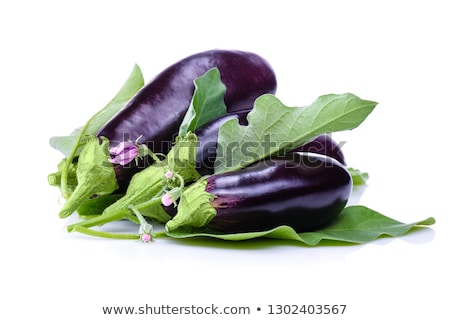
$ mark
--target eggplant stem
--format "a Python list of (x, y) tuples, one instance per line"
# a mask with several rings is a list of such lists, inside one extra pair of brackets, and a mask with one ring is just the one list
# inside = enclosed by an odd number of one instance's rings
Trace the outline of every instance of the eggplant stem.
[(111, 222), (126, 218), (128, 214), (129, 213), (122, 211), (124, 210), (117, 210), (115, 211), (111, 211), (112, 214), (102, 214), (93, 218), (83, 221), (67, 226), (67, 228), (68, 232), (72, 232), (76, 229), (74, 228), (83, 227), (88, 228), (90, 227), (102, 225)]
[[(146, 144), (142, 144), (139, 146), (138, 153), (138, 157), (136, 157), (136, 162), (138, 158), (142, 158), (147, 155), (151, 157), (155, 162), (155, 163), (160, 164), (164, 161), (157, 156), (162, 156), (163, 160), (165, 156), (166, 155), (159, 153), (154, 153), (154, 152), (150, 150)], [(137, 139), (136, 142), (137, 144)]]
[[(81, 204), (89, 200), (93, 193), (96, 186), (88, 185), (87, 183), (83, 183), (78, 185), (72, 194), (67, 198), (65, 203), (59, 213), (59, 218), (66, 218), (70, 216), (75, 210), (79, 208)], [(63, 195), (64, 197), (64, 192)]]
[(49, 185), (54, 186), (60, 186), (61, 180), (61, 174), (60, 172), (56, 172), (48, 175), (48, 181)]
[(138, 240), (140, 239), (140, 235), (136, 234), (128, 234), (114, 233), (95, 230), (86, 227), (80, 226), (75, 225), (72, 230), (73, 232), (77, 232), (82, 233), (88, 235), (105, 238), (113, 239)]
[(134, 206), (132, 205), (130, 205), (129, 208), (133, 213), (135, 215), (139, 222), (139, 224), (143, 225), (147, 223), (147, 222), (144, 217), (140, 214), (139, 210)]
[(180, 174), (176, 173), (174, 173), (174, 177), (176, 177), (179, 181), (179, 188), (183, 189), (185, 184), (184, 179)]
[(130, 205), (129, 208), (132, 211), (139, 221), (140, 224), (139, 233), (143, 242), (147, 242), (152, 241), (153, 237), (153, 226), (145, 220), (145, 219), (139, 211), (132, 205)]

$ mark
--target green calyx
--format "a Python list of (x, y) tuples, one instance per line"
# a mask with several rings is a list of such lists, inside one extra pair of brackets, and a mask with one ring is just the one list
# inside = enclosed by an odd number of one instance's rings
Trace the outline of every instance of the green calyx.
[(181, 196), (176, 216), (171, 220), (167, 222), (165, 226), (166, 232), (170, 232), (182, 227), (202, 227), (208, 224), (215, 216), (217, 212), (210, 202), (215, 196), (205, 191), (207, 183), (207, 178), (202, 178), (190, 186), (185, 189)]
[(108, 161), (109, 157), (109, 140), (103, 137), (100, 144), (97, 138), (90, 138), (84, 148), (80, 155), (76, 170), (76, 176), (77, 184), (73, 192), (68, 198), (59, 214), (60, 218), (65, 218), (69, 216), (93, 196), (97, 196), (108, 195), (115, 191), (118, 187), (113, 165)]
[(130, 182), (125, 195), (105, 209), (102, 214), (90, 219), (68, 226), (68, 232), (79, 231), (87, 234), (86, 228), (103, 225), (109, 222), (126, 219), (142, 224), (140, 220), (135, 218), (142, 216), (155, 222), (161, 223), (165, 223), (172, 218), (165, 210), (162, 204), (161, 199), (164, 193), (174, 190), (183, 189), (185, 182), (195, 181), (201, 177), (195, 168), (196, 150), (198, 142), (196, 134), (189, 133), (184, 137), (178, 137), (174, 146), (164, 159), (156, 162), (151, 166), (134, 175)]
[(169, 169), (178, 174), (186, 181), (194, 181), (200, 178), (200, 174), (196, 171), (196, 154), (198, 142), (197, 136), (193, 133), (189, 132), (184, 137), (178, 136), (176, 139), (175, 144), (171, 151), (167, 154), (167, 164)]
[(138, 210), (143, 215), (157, 222), (164, 222), (171, 218), (164, 210), (161, 205), (160, 194), (165, 185), (165, 181), (164, 174), (166, 170), (163, 166), (157, 165), (153, 165), (133, 176), (126, 194), (121, 198), (106, 208), (101, 215), (95, 217), (67, 227), (69, 232), (76, 231), (76, 228), (81, 227), (86, 228), (105, 224), (111, 222), (124, 219), (129, 219), (134, 217), (133, 211), (129, 209), (132, 206), (134, 210)]

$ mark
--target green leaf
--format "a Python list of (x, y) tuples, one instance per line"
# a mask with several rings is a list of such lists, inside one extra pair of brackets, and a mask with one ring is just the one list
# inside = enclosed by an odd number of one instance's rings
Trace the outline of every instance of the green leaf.
[[(81, 127), (75, 130), (68, 136), (55, 136), (50, 138), (50, 146), (59, 151), (62, 152), (65, 157), (68, 157), (77, 142), (79, 133), (80, 133), (83, 128)], [(79, 143), (79, 147), (76, 153), (75, 154), (77, 157), (79, 154), (79, 150), (81, 150), (85, 143), (87, 139), (83, 137), (82, 138)]]
[(367, 180), (369, 179), (369, 175), (367, 172), (363, 172), (357, 169), (355, 169), (350, 167), (348, 168), (347, 168), (350, 173), (352, 177), (353, 183), (353, 185), (357, 186), (358, 185), (362, 185), (366, 184)]
[(259, 97), (255, 102), (253, 110), (247, 115), (248, 125), (239, 125), (237, 119), (232, 119), (223, 124), (219, 131), (217, 156), (215, 164), (215, 172), (218, 173), (240, 169), (269, 156), (300, 146), (317, 136), (326, 133), (353, 129), (360, 125), (373, 110), (377, 103), (372, 101), (363, 100), (352, 94), (336, 95), (332, 94), (321, 96), (308, 107), (288, 107), (281, 103), (275, 96), (268, 94)]
[(84, 127), (81, 127), (72, 132), (69, 136), (56, 136), (50, 138), (50, 145), (63, 153), (66, 158), (73, 153), (74, 156), (78, 156), (87, 140), (87, 135), (95, 135), (99, 129), (121, 109), (136, 93), (144, 84), (142, 73), (138, 65), (135, 65), (130, 75), (122, 87), (112, 100), (102, 109), (98, 112), (90, 119), (88, 121)]
[(144, 83), (143, 75), (139, 66), (135, 65), (131, 73), (126, 81), (122, 87), (113, 99), (102, 109), (98, 112), (88, 121), (84, 134), (94, 134), (113, 116), (143, 87)]
[(168, 237), (179, 238), (208, 237), (234, 241), (238, 241), (259, 238), (268, 238), (298, 241), (310, 246), (317, 246), (321, 241), (326, 240), (339, 244), (350, 243), (367, 243), (383, 236), (399, 237), (407, 233), (415, 230), (419, 227), (432, 225), (435, 223), (435, 219), (431, 217), (421, 221), (407, 224), (392, 219), (364, 206), (349, 206), (337, 217), (335, 221), (322, 229), (312, 232), (308, 232), (296, 233), (295, 230), (288, 226), (280, 226), (267, 231), (243, 233), (227, 234), (222, 233), (205, 228), (190, 228), (182, 227), (170, 232), (165, 232)]
[(179, 136), (185, 136), (189, 131), (193, 132), (205, 124), (217, 118), (226, 113), (227, 110), (224, 101), (224, 97), (226, 90), (226, 86), (221, 82), (220, 73), (217, 68), (212, 68), (203, 75), (194, 80), (195, 89), (190, 106), (187, 111), (179, 130)]
[(75, 141), (70, 135), (69, 138), (63, 137), (55, 137), (50, 140), (50, 145), (59, 146), (68, 153), (66, 156), (66, 166), (61, 172), (61, 184), (60, 186), (62, 195), (66, 200), (69, 196), (68, 177), (69, 166), (78, 155), (80, 155), (89, 138), (95, 135), (100, 128), (117, 112), (122, 108), (129, 99), (142, 87), (144, 83), (141, 71), (139, 67), (135, 65), (130, 75), (125, 83), (113, 99), (102, 109), (98, 112), (79, 130), (75, 130), (73, 134), (76, 137)]

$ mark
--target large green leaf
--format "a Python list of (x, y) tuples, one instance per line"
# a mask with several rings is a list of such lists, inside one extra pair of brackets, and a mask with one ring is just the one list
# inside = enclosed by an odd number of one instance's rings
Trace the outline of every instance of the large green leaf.
[(257, 238), (267, 238), (289, 240), (297, 241), (312, 246), (318, 245), (321, 241), (326, 240), (336, 242), (336, 244), (353, 243), (366, 243), (383, 236), (399, 237), (422, 226), (428, 226), (435, 223), (435, 219), (431, 217), (424, 220), (412, 223), (403, 223), (383, 215), (367, 207), (358, 205), (345, 208), (335, 221), (320, 230), (309, 232), (296, 233), (295, 230), (288, 226), (280, 226), (270, 230), (257, 232), (226, 234), (204, 228), (199, 229), (182, 227), (170, 232), (165, 232), (167, 236), (174, 238), (208, 237), (234, 241), (247, 240)]
[(367, 184), (366, 183), (369, 178), (369, 174), (367, 172), (363, 172), (359, 170), (354, 168), (349, 167), (347, 168), (350, 173), (352, 177), (353, 185), (355, 186)]
[(237, 170), (272, 155), (300, 146), (319, 135), (326, 133), (353, 129), (360, 125), (376, 106), (376, 102), (361, 99), (351, 93), (338, 95), (332, 94), (321, 96), (308, 107), (288, 107), (281, 103), (275, 96), (268, 94), (259, 97), (255, 102), (253, 110), (247, 115), (248, 125), (240, 125), (236, 119), (232, 119), (223, 124), (219, 131), (217, 156), (215, 164), (215, 173)]

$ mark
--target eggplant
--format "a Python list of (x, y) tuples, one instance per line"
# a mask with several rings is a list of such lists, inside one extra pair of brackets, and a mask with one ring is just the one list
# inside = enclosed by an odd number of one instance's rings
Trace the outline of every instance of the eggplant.
[(307, 152), (320, 154), (328, 156), (333, 158), (340, 162), (341, 164), (346, 165), (346, 163), (344, 155), (340, 145), (329, 135), (325, 134), (319, 136), (307, 143), (291, 151), (292, 152)]
[(96, 134), (102, 146), (90, 143), (90, 148), (85, 147), (80, 156), (84, 155), (84, 159), (89, 159), (87, 169), (83, 170), (83, 177), (78, 179), (79, 183), (64, 205), (59, 214), (62, 218), (67, 217), (92, 197), (107, 195), (113, 193), (124, 193), (135, 173), (144, 169), (153, 163), (153, 157), (147, 156), (137, 161), (132, 161), (125, 165), (114, 164), (112, 171), (94, 160), (92, 164), (90, 159), (98, 159), (110, 146), (111, 155), (113, 150), (124, 150), (123, 145), (129, 141), (138, 141), (149, 148), (154, 154), (167, 154), (172, 147), (180, 125), (190, 104), (194, 90), (194, 80), (215, 66), (220, 72), (222, 81), (226, 87), (224, 101), (227, 107), (227, 113), (247, 109), (252, 106), (255, 99), (265, 93), (275, 94), (277, 85), (275, 73), (267, 61), (255, 53), (231, 50), (211, 50), (192, 55), (172, 65), (158, 75), (132, 98), (129, 103), (102, 127)]
[[(330, 157), (312, 153), (293, 152), (285, 156), (261, 161), (254, 165), (237, 171), (213, 175), (198, 181), (186, 189), (181, 198), (177, 215), (166, 224), (166, 230), (171, 231), (182, 226), (199, 227), (205, 227), (225, 233), (264, 231), (283, 225), (290, 226), (298, 232), (311, 231), (322, 227), (335, 219), (345, 206), (350, 196), (352, 188), (352, 178), (345, 166), (338, 161)], [(193, 215), (205, 217), (202, 223), (193, 223), (185, 218)]]
[[(194, 79), (202, 75), (211, 68), (215, 67), (219, 69), (222, 81), (226, 87), (224, 100), (228, 113), (244, 110), (251, 108), (255, 99), (261, 95), (267, 93), (275, 94), (277, 86), (276, 77), (271, 65), (260, 56), (250, 52), (230, 50), (211, 50), (189, 56), (167, 68), (137, 93), (133, 99), (115, 116), (98, 131), (97, 136), (109, 138), (111, 146), (127, 140), (134, 141), (140, 137), (139, 141), (146, 144), (152, 152), (166, 154), (171, 147), (191, 100), (194, 90)], [(125, 190), (133, 174), (150, 165), (152, 161), (151, 157), (146, 157), (136, 165), (134, 161), (124, 166), (116, 164), (114, 168), (120, 190)]]

